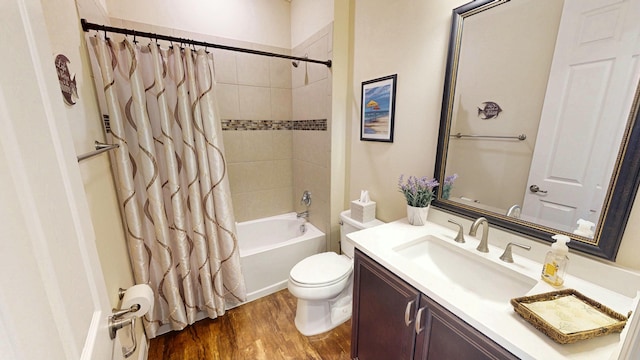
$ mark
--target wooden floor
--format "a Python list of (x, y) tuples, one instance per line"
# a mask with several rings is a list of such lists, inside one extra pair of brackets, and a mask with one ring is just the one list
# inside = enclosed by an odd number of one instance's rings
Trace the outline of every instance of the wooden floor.
[(213, 320), (209, 319), (202, 320), (178, 332), (172, 332), (150, 340), (149, 360), (164, 359), (196, 360), (209, 359), (231, 359), (235, 360), (254, 359), (272, 360), (277, 359), (314, 359), (333, 360), (350, 359), (350, 347), (351, 325), (350, 320), (330, 332), (310, 337), (303, 336), (296, 329), (294, 323), (296, 299), (285, 289), (276, 293), (230, 310), (223, 316)]

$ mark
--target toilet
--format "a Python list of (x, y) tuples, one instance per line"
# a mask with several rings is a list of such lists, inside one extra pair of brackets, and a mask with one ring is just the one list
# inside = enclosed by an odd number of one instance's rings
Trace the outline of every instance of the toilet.
[(330, 330), (345, 322), (351, 317), (352, 305), (353, 260), (354, 248), (352, 244), (345, 241), (346, 235), (352, 232), (384, 224), (378, 219), (365, 223), (358, 222), (350, 217), (350, 209), (340, 213), (341, 227), (340, 232), (342, 256), (332, 252), (326, 252), (313, 255), (300, 261), (291, 269), (288, 280), (288, 291), (298, 299), (295, 320), (295, 324), (300, 333), (306, 336), (316, 335)]

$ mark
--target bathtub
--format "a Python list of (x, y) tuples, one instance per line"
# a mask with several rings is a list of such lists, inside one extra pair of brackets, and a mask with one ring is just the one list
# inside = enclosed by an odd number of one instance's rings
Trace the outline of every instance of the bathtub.
[[(240, 259), (247, 292), (247, 301), (251, 301), (286, 288), (290, 270), (296, 263), (309, 256), (326, 251), (326, 235), (310, 223), (296, 218), (296, 212), (281, 215), (238, 223), (237, 225)], [(304, 234), (301, 228), (304, 223)]]

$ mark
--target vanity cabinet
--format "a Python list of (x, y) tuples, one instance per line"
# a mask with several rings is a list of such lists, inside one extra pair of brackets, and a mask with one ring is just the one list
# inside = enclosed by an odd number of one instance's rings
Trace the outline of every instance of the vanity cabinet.
[(429, 359), (433, 360), (460, 359), (518, 359), (516, 357), (434, 301), (417, 290), (379, 264), (356, 249), (354, 261), (354, 289), (352, 327), (351, 358), (362, 360), (385, 359)]
[(425, 295), (421, 295), (420, 305), (416, 318), (416, 327), (417, 339), (414, 359), (519, 359), (502, 347)]
[(354, 260), (354, 295), (353, 300), (351, 358), (363, 360), (378, 359), (392, 359), (402, 360), (413, 359), (415, 336), (413, 324), (420, 300), (420, 292), (356, 249)]

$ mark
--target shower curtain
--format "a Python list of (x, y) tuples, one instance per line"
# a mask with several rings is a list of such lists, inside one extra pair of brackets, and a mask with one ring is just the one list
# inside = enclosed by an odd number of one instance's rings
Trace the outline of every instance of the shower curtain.
[(110, 142), (120, 145), (111, 156), (128, 244), (129, 253), (136, 283), (149, 284), (155, 292), (154, 310), (144, 317), (145, 330), (150, 338), (156, 337), (160, 325), (169, 324), (172, 330), (179, 330), (195, 322), (199, 311), (211, 318), (223, 315), (227, 306), (234, 306), (245, 300), (246, 292), (241, 270), (236, 233), (221, 136), (221, 125), (215, 109), (213, 58), (207, 51), (174, 46), (164, 49), (154, 43), (141, 46), (127, 39), (117, 42), (93, 35), (90, 40), (99, 68), (110, 121)]

